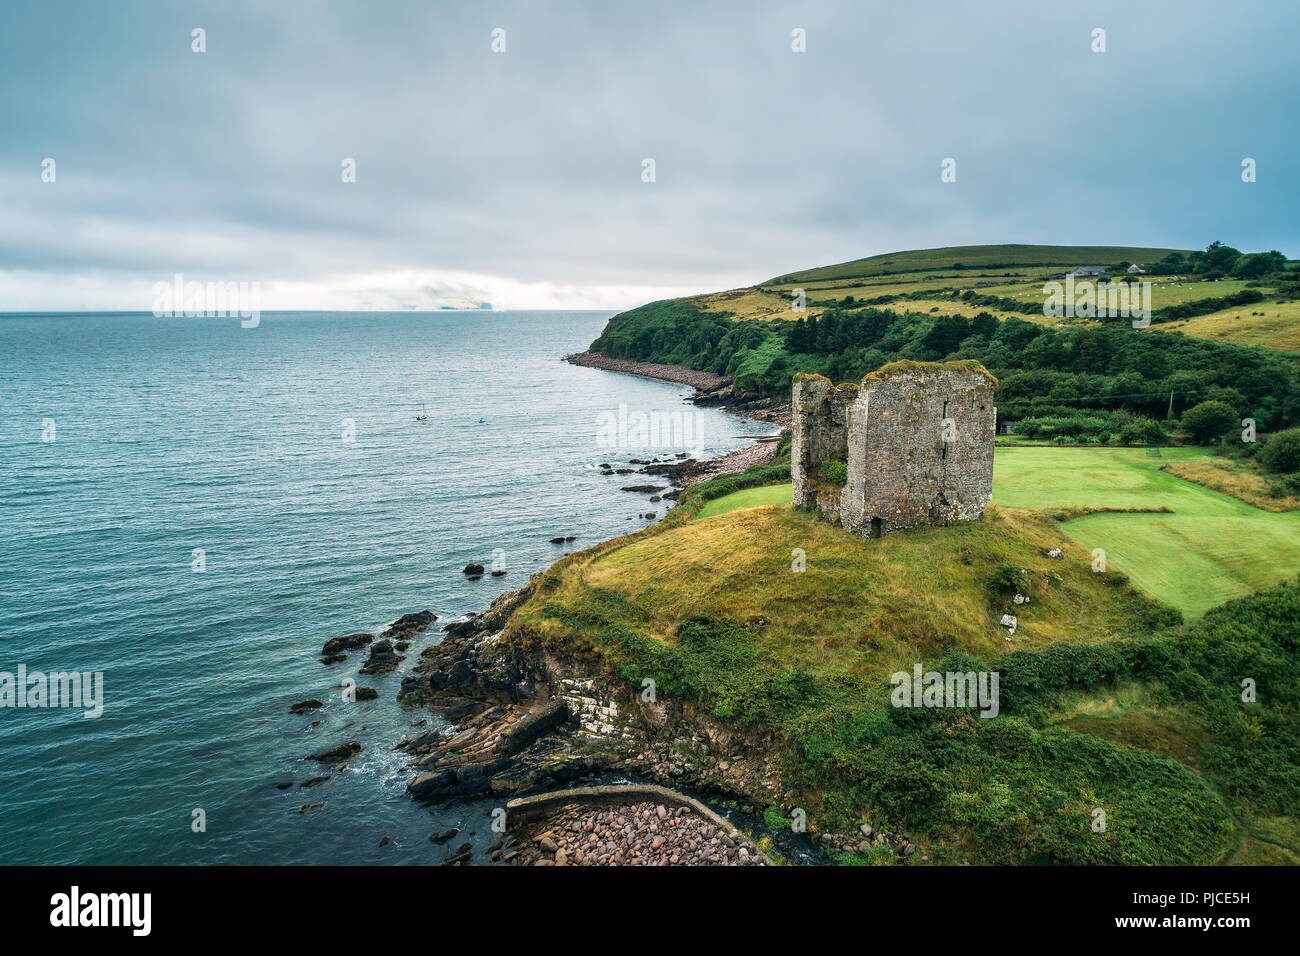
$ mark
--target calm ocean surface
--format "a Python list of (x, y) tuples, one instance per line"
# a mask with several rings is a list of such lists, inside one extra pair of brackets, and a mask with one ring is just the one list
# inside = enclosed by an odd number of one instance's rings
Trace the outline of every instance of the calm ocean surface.
[[(0, 708), (0, 863), (440, 863), (450, 848), (431, 845), (429, 834), (456, 825), (480, 847), (491, 841), (488, 800), (428, 808), (407, 800), (401, 756), (389, 750), (426, 712), (401, 709), (394, 700), (402, 674), (447, 620), (485, 606), (564, 553), (547, 539), (572, 533), (582, 547), (645, 524), (636, 514), (665, 507), (618, 487), (648, 480), (643, 476), (600, 477), (595, 465), (681, 450), (717, 454), (748, 444), (742, 435), (770, 433), (771, 427), (683, 404), (689, 388), (564, 364), (560, 356), (585, 348), (604, 326), (609, 313), (271, 313), (249, 330), (236, 320), (123, 314), (0, 315), (0, 671), (103, 671), (104, 713), (89, 720), (78, 710)], [(326, 638), (362, 630), (376, 633), (401, 613), (429, 608), (440, 618), (392, 675), (357, 676), (364, 653), (324, 668), (318, 654)], [(616, 416), (622, 403), (634, 414), (686, 415), (697, 436), (688, 448), (608, 448), (601, 443), (600, 415)], [(351, 738), (366, 747), (342, 775), (301, 758)], [(468, 583), (459, 570), (472, 560), (489, 565), (497, 551), (509, 574)], [(377, 701), (346, 704), (337, 685), (346, 676), (380, 691)], [(310, 696), (327, 702), (311, 716), (289, 715), (288, 705)], [(278, 791), (277, 781), (303, 781), (319, 773), (332, 774), (322, 786)], [(206, 813), (206, 833), (191, 829), (195, 809)], [(194, 549), (204, 550), (206, 571), (193, 571)], [(303, 816), (300, 806), (323, 801), (325, 806)], [(414, 420), (423, 403), (430, 420)]]

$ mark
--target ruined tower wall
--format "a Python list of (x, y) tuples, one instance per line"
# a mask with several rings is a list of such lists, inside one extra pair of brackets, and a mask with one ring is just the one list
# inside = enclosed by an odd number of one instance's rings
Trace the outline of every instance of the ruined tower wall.
[(818, 507), (818, 499), (826, 500), (829, 491), (819, 477), (821, 462), (835, 458), (844, 459), (847, 455), (849, 438), (848, 411), (858, 394), (857, 386), (834, 386), (829, 379), (818, 375), (798, 375), (793, 383), (792, 406), (792, 447), (791, 470), (794, 506), (808, 508)]
[[(993, 398), (998, 383), (984, 368), (973, 364), (897, 363), (865, 377), (861, 386), (834, 386), (822, 376), (797, 375), (793, 390), (792, 482), (794, 506), (816, 509), (827, 519), (859, 535), (874, 536), (934, 522), (979, 520), (991, 496), (995, 423)], [(820, 477), (820, 465), (830, 457), (847, 460), (847, 482), (841, 490)]]
[(870, 536), (942, 521), (979, 520), (991, 496), (995, 424), (994, 394), (996, 383), (983, 369), (941, 367), (935, 368), (910, 368), (866, 380), (850, 413), (848, 478), (840, 506), (840, 520), (849, 531)]

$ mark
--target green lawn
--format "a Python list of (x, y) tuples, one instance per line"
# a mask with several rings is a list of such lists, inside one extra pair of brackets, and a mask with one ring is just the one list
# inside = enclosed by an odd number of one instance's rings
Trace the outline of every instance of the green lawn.
[(695, 516), (697, 520), (744, 508), (785, 505), (791, 504), (792, 496), (792, 486), (787, 483), (780, 485), (772, 485), (746, 489), (709, 501)]
[[(1062, 523), (1062, 530), (1087, 550), (1104, 549), (1109, 567), (1127, 574), (1136, 586), (1194, 618), (1229, 599), (1273, 586), (1300, 571), (1300, 512), (1272, 513), (1158, 470), (1162, 464), (1207, 457), (1203, 448), (1161, 449), (1161, 458), (1149, 458), (1144, 449), (1116, 448), (998, 446), (995, 459), (994, 502), (1004, 507), (1038, 509), (1064, 506), (1173, 509), (1171, 514), (1109, 513), (1089, 515)], [(744, 490), (708, 503), (698, 517), (721, 514), (737, 509), (790, 503), (791, 485), (785, 484)]]
[(1109, 566), (1128, 575), (1137, 586), (1194, 618), (1229, 599), (1270, 587), (1300, 570), (1300, 513), (1269, 513), (1231, 497), (1160, 471), (1161, 463), (1207, 457), (1204, 449), (1162, 449), (1161, 459), (1149, 458), (1143, 449), (1054, 448), (1002, 447), (997, 450), (994, 481), (994, 502), (1008, 507), (1041, 508), (1063, 505), (1102, 507), (1170, 507), (1173, 514), (1092, 514), (1063, 523), (1063, 530), (1086, 549), (1103, 548)]

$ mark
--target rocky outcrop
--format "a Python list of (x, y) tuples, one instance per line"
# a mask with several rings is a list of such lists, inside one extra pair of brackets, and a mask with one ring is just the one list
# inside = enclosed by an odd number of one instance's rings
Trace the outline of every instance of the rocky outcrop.
[(349, 759), (362, 751), (362, 745), (356, 741), (349, 741), (319, 753), (311, 755), (308, 759), (326, 763), (337, 763)]
[(393, 642), (388, 639), (382, 639), (373, 643), (370, 647), (370, 655), (367, 661), (360, 669), (360, 673), (375, 675), (385, 674), (393, 670), (406, 657), (396, 653)]
[(412, 757), (408, 792), (419, 800), (438, 800), (473, 792), (515, 796), (548, 789), (608, 770), (635, 771), (666, 783), (732, 793), (760, 807), (773, 802), (780, 789), (773, 734), (764, 728), (728, 726), (682, 700), (646, 701), (595, 652), (575, 653), (531, 645), (525, 640), (503, 640), (501, 632), (515, 608), (530, 596), (533, 586), (499, 597), (484, 615), (456, 624), (441, 643), (428, 647), (402, 683), (399, 698), (404, 704), (427, 706), (456, 725), (453, 733), (432, 729), (397, 745)]
[(437, 615), (428, 610), (406, 614), (399, 618), (380, 634), (380, 638), (387, 639), (397, 642), (410, 640), (414, 635), (427, 629), (431, 624), (437, 620)]
[(373, 635), (366, 633), (357, 633), (330, 639), (324, 645), (321, 652), (323, 656), (329, 656), (360, 648), (370, 644), (374, 639)]

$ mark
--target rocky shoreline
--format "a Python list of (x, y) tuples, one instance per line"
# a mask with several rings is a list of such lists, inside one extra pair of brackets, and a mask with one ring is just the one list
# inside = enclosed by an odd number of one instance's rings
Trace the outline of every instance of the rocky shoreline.
[(565, 356), (565, 361), (574, 365), (628, 373), (688, 385), (702, 391), (709, 391), (727, 386), (731, 381), (725, 376), (666, 364), (641, 362), (610, 357), (598, 352), (586, 351)]
[[(522, 795), (546, 792), (616, 773), (738, 797), (752, 812), (760, 812), (781, 785), (772, 763), (776, 743), (768, 731), (727, 727), (680, 701), (643, 702), (598, 656), (504, 642), (501, 634), (514, 610), (534, 592), (532, 583), (519, 591), (501, 595), (485, 613), (447, 627), (443, 640), (426, 648), (402, 683), (398, 698), (406, 706), (426, 708), (455, 725), (453, 732), (430, 730), (397, 743), (396, 748), (410, 757), (409, 795), (426, 803), (487, 794), (505, 801)], [(730, 864), (743, 862), (735, 851), (744, 841), (729, 845), (703, 823), (682, 821), (679, 833), (666, 826), (633, 826), (632, 832), (618, 836), (631, 818), (648, 824), (638, 811), (624, 809), (611, 818), (580, 812), (588, 841), (592, 833), (606, 834), (590, 862), (650, 862), (649, 847), (657, 836), (679, 862)], [(528, 839), (511, 832), (523, 863), (540, 859)], [(645, 836), (646, 848), (637, 849), (638, 834)]]
[[(750, 818), (764, 818), (775, 806), (787, 820), (797, 817), (796, 795), (784, 787), (780, 770), (782, 746), (770, 729), (723, 721), (682, 699), (645, 699), (597, 653), (543, 646), (519, 637), (505, 639), (504, 632), (513, 612), (534, 593), (537, 577), (527, 587), (499, 596), (485, 613), (445, 626), (443, 640), (423, 649), (397, 696), (404, 706), (426, 708), (452, 725), (451, 729), (432, 729), (396, 743), (395, 749), (410, 757), (407, 793), (426, 804), (483, 795), (500, 799), (502, 806), (516, 798), (595, 783), (612, 775), (648, 780), (678, 792), (708, 793), (722, 797)], [(565, 849), (565, 861), (595, 864), (674, 863), (686, 865), (732, 865), (763, 861), (751, 837), (724, 839), (704, 821), (682, 819), (680, 826), (664, 824), (657, 801), (640, 798), (612, 808), (564, 807), (547, 816), (543, 826), (512, 827), (491, 859), (520, 864), (556, 865), (557, 850)], [(839, 854), (903, 862), (929, 859), (905, 834), (864, 825), (848, 831), (807, 834), (825, 860)]]
[(744, 417), (768, 422), (783, 428), (791, 428), (791, 411), (789, 403), (781, 403), (770, 398), (735, 390), (731, 379), (726, 376), (668, 364), (639, 362), (634, 360), (614, 358), (597, 352), (587, 351), (566, 356), (564, 360), (575, 365), (631, 374), (688, 385), (697, 390), (691, 401), (695, 404), (722, 408)]
[[(539, 575), (523, 588), (497, 596), (487, 610), (443, 626), (442, 637), (425, 647), (402, 679), (397, 701), (441, 717), (393, 746), (406, 760), (408, 796), (424, 803), (481, 797), (511, 799), (629, 775), (677, 788), (722, 795), (747, 814), (759, 818), (767, 807), (788, 805), (793, 795), (782, 791), (775, 736), (764, 728), (731, 727), (681, 700), (645, 701), (596, 654), (502, 639), (512, 613), (533, 594)], [(564, 806), (541, 824), (505, 834), (489, 848), (489, 861), (520, 865), (741, 865), (767, 862), (749, 838), (720, 828), (716, 821), (657, 802), (630, 799), (623, 807)], [(680, 382), (698, 389), (692, 401), (787, 426), (790, 409), (765, 399), (735, 395), (727, 378), (672, 366), (649, 365), (585, 353), (566, 359), (577, 364)], [(673, 497), (689, 484), (771, 461), (778, 443), (769, 439), (706, 462), (679, 456), (629, 461), (627, 468), (604, 465), (607, 475), (644, 474), (677, 487), (630, 485), (628, 490), (656, 494), (652, 501)], [(360, 674), (386, 674), (404, 663), (415, 639), (438, 619), (431, 610), (404, 615), (379, 634), (357, 633), (330, 639), (321, 649), (321, 664), (336, 664), (354, 653), (366, 654)], [(350, 739), (306, 758), (341, 771), (363, 748)], [(472, 849), (466, 844), (450, 851), (446, 865), (474, 863)], [(293, 705), (294, 713), (310, 713), (320, 702), (308, 699)], [(448, 843), (456, 834), (451, 829), (430, 836), (434, 843)], [(472, 565), (464, 573), (476, 579), (485, 569)], [(303, 806), (303, 814), (322, 804)]]

